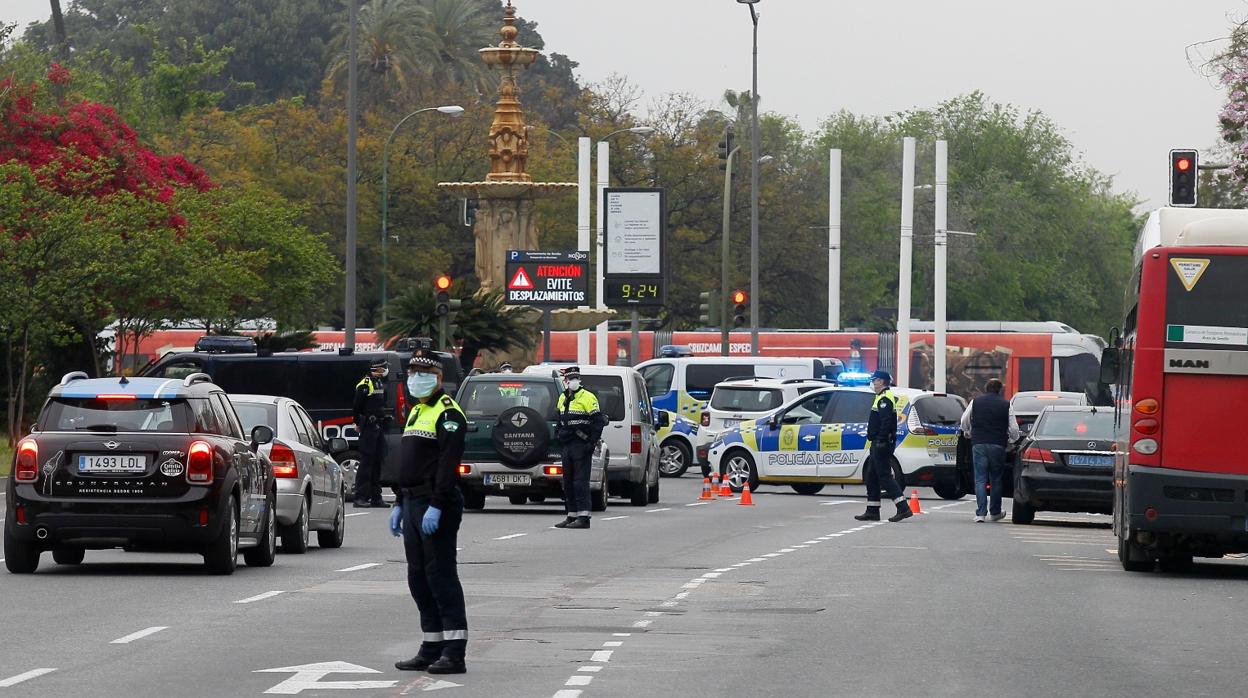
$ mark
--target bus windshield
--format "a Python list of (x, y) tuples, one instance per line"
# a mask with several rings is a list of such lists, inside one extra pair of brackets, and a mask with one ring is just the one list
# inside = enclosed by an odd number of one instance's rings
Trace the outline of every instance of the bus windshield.
[(1248, 304), (1242, 300), (1243, 279), (1248, 278), (1248, 256), (1216, 255), (1194, 255), (1190, 258), (1171, 258), (1172, 273), (1168, 274), (1166, 293), (1166, 348), (1248, 351)]

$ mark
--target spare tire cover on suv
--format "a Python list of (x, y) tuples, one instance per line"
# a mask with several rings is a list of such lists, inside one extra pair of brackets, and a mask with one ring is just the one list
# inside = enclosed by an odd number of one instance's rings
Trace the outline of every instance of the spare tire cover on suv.
[(548, 453), (550, 442), (550, 434), (548, 422), (539, 412), (527, 407), (513, 407), (501, 412), (492, 434), (492, 440), (494, 447), (504, 464), (515, 467), (530, 467)]

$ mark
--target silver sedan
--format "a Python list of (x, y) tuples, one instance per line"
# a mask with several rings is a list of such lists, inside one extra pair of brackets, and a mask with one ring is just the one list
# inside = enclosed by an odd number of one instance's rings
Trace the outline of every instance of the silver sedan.
[(308, 548), (310, 531), (316, 531), (319, 547), (337, 548), (342, 546), (345, 534), (346, 486), (343, 469), (331, 455), (349, 450), (347, 442), (340, 438), (324, 440), (303, 407), (295, 401), (285, 397), (235, 394), (229, 396), (247, 434), (257, 425), (268, 425), (276, 435), (274, 441), (259, 448), (271, 461), (277, 488), (277, 518), (283, 553), (304, 553)]

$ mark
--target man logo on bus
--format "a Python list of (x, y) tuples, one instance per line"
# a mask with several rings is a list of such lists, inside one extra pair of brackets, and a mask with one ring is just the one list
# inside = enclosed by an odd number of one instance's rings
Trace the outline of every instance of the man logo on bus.
[(1211, 363), (1207, 360), (1177, 359), (1169, 359), (1169, 366), (1173, 368), (1211, 368)]

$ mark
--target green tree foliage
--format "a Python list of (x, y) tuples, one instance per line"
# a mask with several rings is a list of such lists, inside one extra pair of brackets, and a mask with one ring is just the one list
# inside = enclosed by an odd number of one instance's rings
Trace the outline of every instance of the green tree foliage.
[[(465, 370), (471, 369), (478, 355), (484, 351), (531, 350), (535, 345), (533, 312), (525, 308), (504, 305), (503, 292), (478, 291), (462, 299), (462, 305), (454, 315), (447, 343), (461, 346), (460, 361)], [(404, 337), (431, 337), (437, 345), (442, 340), (440, 325), (435, 312), (435, 293), (431, 284), (417, 284), (409, 292), (398, 298), (387, 308), (390, 318), (377, 328), (379, 342), (387, 343)]]

